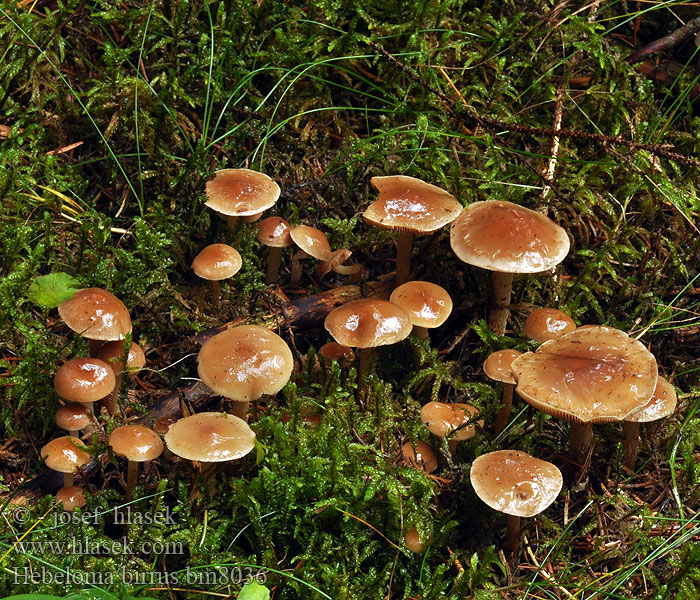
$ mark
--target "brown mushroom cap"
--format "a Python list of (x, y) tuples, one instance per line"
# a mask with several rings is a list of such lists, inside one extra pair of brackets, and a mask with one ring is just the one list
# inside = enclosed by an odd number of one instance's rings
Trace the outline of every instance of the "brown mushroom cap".
[(54, 380), (55, 391), (60, 397), (75, 402), (89, 403), (98, 401), (111, 393), (116, 385), (116, 381), (114, 372), (110, 365), (96, 358), (76, 357), (66, 362), (57, 370)]
[(485, 373), (490, 379), (501, 382), (515, 385), (516, 381), (511, 369), (511, 365), (515, 359), (523, 354), (517, 350), (507, 349), (491, 353), (483, 363), (483, 369)]
[(675, 410), (677, 403), (677, 395), (675, 390), (668, 380), (661, 376), (658, 376), (656, 386), (652, 398), (645, 406), (629, 415), (625, 419), (625, 421), (632, 422), (651, 422), (671, 415)]
[(83, 404), (77, 403), (72, 403), (60, 407), (55, 414), (55, 421), (57, 426), (68, 431), (78, 431), (88, 426), (91, 422), (87, 409)]
[(421, 553), (427, 547), (427, 542), (423, 542), (421, 541), (417, 530), (415, 525), (406, 531), (404, 541), (407, 548), (412, 552), (417, 553)]
[[(421, 408), (421, 420), (430, 432), (437, 436), (444, 438), (456, 429), (459, 429), (450, 439), (460, 441), (474, 437), (476, 430), (474, 424), (463, 426), (479, 413), (478, 409), (466, 403), (460, 403), (448, 404), (434, 401), (426, 404)], [(483, 426), (483, 421), (478, 422)]]
[(90, 461), (90, 454), (80, 449), (86, 445), (76, 437), (65, 436), (52, 440), (41, 448), (41, 456), (45, 461), (46, 466), (55, 471), (63, 473), (74, 473), (82, 466), (86, 464)]
[(64, 511), (71, 512), (76, 508), (81, 508), (86, 505), (86, 500), (84, 492), (82, 488), (73, 484), (72, 486), (64, 487), (56, 493), (56, 501), (62, 505)]
[(410, 231), (417, 235), (426, 234), (437, 230), (453, 221), (463, 209), (462, 205), (447, 191), (416, 178), (401, 175), (373, 177), (370, 182), (379, 192), (378, 199), (369, 205), (362, 215), (367, 221), (377, 226), (388, 229)]
[(470, 479), (477, 496), (490, 507), (505, 514), (521, 517), (532, 517), (543, 511), (556, 499), (563, 485), (562, 474), (556, 466), (546, 461), (535, 458), (523, 452), (512, 450), (502, 450), (485, 454), (475, 459), (470, 469)]
[(409, 281), (397, 287), (390, 296), (390, 301), (400, 306), (404, 309), (409, 316), (413, 325), (425, 328), (436, 328), (443, 324), (450, 314), (453, 306), (451, 297), (445, 289), (438, 285), (423, 281)]
[(657, 364), (653, 355), (638, 341), (631, 338), (625, 333), (614, 328), (600, 326), (580, 329), (556, 339), (544, 343), (534, 352), (527, 352), (512, 363), (512, 369), (518, 383), (516, 392), (530, 404), (542, 411), (565, 419), (586, 423), (595, 423), (622, 420), (648, 403), (655, 389), (657, 378)]
[(409, 317), (401, 307), (389, 301), (370, 299), (363, 299), (349, 302), (335, 309), (328, 314), (324, 322), (325, 327), (337, 342), (345, 346), (360, 348), (369, 348), (396, 343), (406, 338), (410, 334), (412, 327)]
[(201, 379), (215, 392), (235, 401), (244, 402), (255, 400), (266, 394), (274, 394), (281, 390), (290, 378), (294, 364), (291, 351), (283, 339), (265, 328), (253, 325), (245, 325), (231, 328), (213, 337), (202, 346), (198, 356), (198, 372)]
[(318, 229), (305, 225), (300, 225), (291, 229), (290, 234), (293, 241), (298, 247), (312, 257), (322, 261), (326, 261), (330, 260), (332, 253), (330, 245), (324, 233)]
[(143, 462), (152, 460), (160, 456), (163, 451), (163, 443), (159, 436), (152, 429), (137, 425), (125, 425), (114, 430), (109, 437), (109, 444), (116, 454), (126, 457), (129, 461), (136, 462)]
[(271, 207), (276, 203), (281, 191), (278, 185), (269, 177), (265, 174), (247, 169), (223, 169), (216, 171), (214, 178), (206, 183), (206, 192), (208, 199), (205, 205), (222, 214), (232, 216), (248, 216), (258, 214)]
[(132, 331), (132, 325), (128, 310), (118, 298), (109, 292), (98, 288), (88, 288), (77, 291), (72, 298), (59, 305), (58, 310), (60, 316), (70, 329), (89, 339), (110, 341), (115, 340), (121, 340)]
[(243, 420), (230, 414), (214, 412), (206, 412), (193, 415), (182, 419), (171, 425), (165, 436), (165, 441), (169, 450), (182, 458), (203, 462), (218, 462), (238, 459), (248, 454), (255, 447), (255, 434)]
[(235, 249), (227, 244), (215, 243), (204, 248), (195, 258), (192, 263), (192, 267), (196, 275), (207, 280), (218, 281), (226, 279), (236, 274), (240, 269), (242, 265), (242, 259), (240, 253)]
[(438, 464), (436, 454), (429, 445), (420, 440), (415, 443), (415, 452), (411, 442), (406, 442), (401, 449), (403, 460), (405, 464), (424, 471), (430, 473), (436, 469)]
[(336, 342), (329, 342), (320, 347), (317, 353), (329, 362), (334, 360), (338, 362), (340, 367), (343, 368), (351, 366), (355, 360), (355, 355), (352, 348), (342, 345)]
[(144, 352), (140, 346), (134, 342), (131, 343), (127, 356), (127, 363), (125, 368), (122, 361), (124, 354), (124, 343), (121, 341), (108, 342), (95, 352), (94, 356), (99, 359), (110, 365), (116, 375), (126, 370), (127, 371), (133, 373), (138, 371), (144, 367), (146, 361)]
[(262, 244), (266, 246), (284, 248), (293, 245), (293, 241), (290, 233), (292, 228), (289, 222), (277, 216), (270, 216), (260, 222), (259, 227), (259, 232), (256, 239)]
[(508, 273), (531, 273), (544, 271), (552, 268), (564, 259), (569, 250), (570, 242), (565, 230), (544, 215), (534, 211), (506, 201), (481, 201), (469, 205), (452, 224), (450, 234), (450, 242), (453, 250), (460, 260), (466, 263), (489, 270)]
[(533, 310), (525, 320), (523, 328), (526, 335), (533, 340), (542, 343), (546, 341), (560, 337), (575, 330), (576, 325), (572, 318), (566, 313), (560, 310), (552, 308), (543, 308)]

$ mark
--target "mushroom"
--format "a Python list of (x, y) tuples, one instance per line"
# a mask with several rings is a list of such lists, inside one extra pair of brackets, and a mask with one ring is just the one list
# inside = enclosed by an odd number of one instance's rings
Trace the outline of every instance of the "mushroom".
[(415, 442), (415, 447), (411, 442), (407, 442), (401, 447), (401, 451), (403, 462), (407, 465), (422, 470), (427, 473), (432, 473), (438, 466), (436, 454), (429, 445), (419, 440)]
[(329, 366), (331, 361), (336, 361), (342, 369), (351, 366), (355, 360), (355, 354), (351, 348), (340, 344), (336, 342), (329, 342), (320, 347), (317, 353), (325, 360)]
[(76, 292), (72, 298), (59, 305), (58, 313), (70, 329), (89, 339), (105, 341), (122, 340), (132, 331), (132, 324), (127, 308), (116, 296), (100, 288), (86, 288)]
[(215, 177), (206, 183), (206, 194), (208, 199), (205, 205), (211, 208), (226, 218), (229, 228), (233, 229), (239, 217), (248, 217), (260, 214), (271, 207), (277, 202), (281, 191), (278, 185), (268, 176), (262, 173), (247, 169), (223, 169), (215, 172)]
[(540, 343), (560, 337), (575, 330), (576, 325), (572, 318), (566, 313), (560, 310), (552, 308), (540, 308), (532, 311), (525, 320), (523, 327), (525, 334), (531, 339)]
[(53, 440), (43, 446), (40, 452), (41, 456), (45, 461), (46, 466), (53, 470), (64, 474), (64, 487), (69, 487), (73, 485), (74, 475), (79, 469), (90, 461), (90, 455), (82, 449), (86, 446), (81, 440), (75, 437), (65, 436)]
[(483, 364), (483, 368), (486, 375), (491, 379), (503, 383), (502, 406), (496, 419), (494, 428), (496, 435), (504, 429), (511, 411), (512, 406), (513, 392), (516, 382), (511, 369), (512, 362), (523, 353), (515, 350), (507, 349), (492, 353), (487, 358)]
[(324, 233), (316, 228), (305, 225), (300, 225), (291, 229), (290, 234), (293, 241), (301, 249), (293, 256), (291, 272), (290, 284), (294, 286), (298, 285), (301, 278), (302, 272), (301, 260), (310, 256), (322, 261), (327, 261), (331, 259), (332, 253), (330, 245)]
[(139, 463), (152, 460), (160, 456), (163, 451), (163, 443), (157, 433), (150, 429), (139, 425), (125, 425), (114, 430), (109, 437), (109, 444), (115, 454), (126, 457), (128, 461), (128, 469), (126, 493), (125, 498), (127, 502), (131, 500), (134, 488), (136, 484)]
[(126, 353), (126, 366), (124, 363), (125, 345), (122, 341), (106, 342), (95, 354), (95, 357), (109, 364), (115, 375), (115, 386), (113, 392), (105, 398), (104, 404), (109, 414), (113, 416), (120, 415), (119, 396), (123, 374), (131, 375), (136, 373), (144, 367), (146, 359), (142, 349), (136, 342), (131, 342)]
[[(455, 453), (457, 442), (471, 439), (476, 433), (475, 424), (469, 424), (479, 412), (477, 408), (465, 403), (457, 403), (449, 404), (433, 401), (424, 405), (421, 409), (421, 421), (431, 433), (442, 438), (449, 438), (448, 445), (450, 453)], [(483, 426), (483, 420), (478, 422), (479, 426)]]
[(378, 227), (398, 231), (398, 238), (396, 268), (396, 287), (409, 280), (413, 236), (431, 233), (450, 223), (459, 215), (463, 208), (461, 203), (445, 190), (416, 178), (401, 175), (372, 177), (371, 183), (379, 192), (378, 199), (369, 205), (363, 214), (364, 220)]
[(56, 501), (61, 504), (64, 511), (71, 512), (76, 508), (81, 508), (85, 506), (86, 502), (84, 491), (82, 488), (76, 485), (72, 485), (67, 487), (64, 487), (56, 493)]
[(477, 496), (491, 508), (507, 515), (507, 532), (505, 544), (506, 552), (513, 558), (517, 557), (521, 517), (532, 517), (543, 511), (556, 499), (563, 485), (563, 479), (560, 470), (553, 464), (520, 451), (510, 450), (501, 450), (481, 455), (473, 461), (470, 471), (470, 479)]
[(423, 281), (409, 281), (395, 288), (390, 297), (390, 301), (400, 306), (408, 314), (413, 326), (413, 330), (419, 338), (424, 340), (428, 338), (428, 329), (438, 327), (444, 323), (451, 313), (453, 304), (449, 293), (439, 285)]
[(251, 325), (244, 325), (231, 328), (209, 339), (202, 347), (198, 356), (198, 373), (203, 382), (218, 394), (234, 401), (234, 413), (241, 417), (246, 418), (250, 401), (256, 400), (264, 394), (274, 395), (281, 390), (290, 379), (294, 364), (292, 353), (285, 341), (274, 333), (262, 327)]
[(421, 541), (417, 528), (414, 526), (407, 530), (404, 538), (404, 542), (407, 548), (412, 552), (417, 554), (423, 552), (430, 540)]
[(359, 264), (342, 265), (352, 254), (351, 250), (343, 248), (333, 251), (329, 260), (322, 262), (316, 269), (316, 275), (319, 280), (324, 278), (328, 273), (332, 271), (342, 275), (347, 275), (351, 276), (350, 282), (355, 282), (360, 281), (362, 270), (362, 266)]
[(616, 329), (602, 326), (594, 326), (576, 330), (557, 339), (545, 342), (534, 352), (527, 352), (513, 361), (512, 370), (516, 380), (518, 395), (534, 407), (548, 414), (570, 421), (570, 459), (580, 467), (580, 477), (584, 477), (593, 448), (592, 424), (623, 420), (647, 404), (655, 389), (657, 378), (657, 364), (655, 358), (639, 341)]
[(54, 378), (54, 387), (56, 392), (60, 397), (70, 401), (85, 404), (90, 414), (94, 414), (93, 403), (102, 399), (112, 393), (116, 384), (116, 379), (113, 371), (109, 364), (96, 358), (76, 357), (63, 364), (57, 371)]
[(260, 228), (257, 239), (260, 243), (270, 248), (265, 283), (270, 284), (276, 281), (278, 277), (283, 248), (289, 247), (294, 243), (290, 235), (291, 227), (288, 221), (277, 216), (271, 216), (260, 222), (259, 227)]
[(55, 417), (55, 421), (57, 426), (65, 430), (69, 431), (69, 436), (73, 437), (77, 437), (79, 431), (88, 427), (92, 421), (88, 410), (84, 404), (75, 402), (61, 406), (57, 411)]
[(483, 201), (470, 204), (451, 225), (450, 238), (451, 247), (459, 259), (466, 263), (492, 271), (492, 300), (488, 317), (489, 328), (498, 336), (504, 334), (509, 313), (513, 274), (542, 272), (553, 268), (563, 260), (569, 251), (570, 241), (564, 229), (542, 214), (506, 201)]
[(242, 259), (240, 254), (237, 250), (230, 246), (225, 244), (216, 243), (205, 247), (195, 258), (192, 263), (192, 268), (196, 275), (211, 282), (212, 301), (215, 307), (218, 307), (220, 295), (220, 281), (230, 278), (238, 272), (242, 265)]

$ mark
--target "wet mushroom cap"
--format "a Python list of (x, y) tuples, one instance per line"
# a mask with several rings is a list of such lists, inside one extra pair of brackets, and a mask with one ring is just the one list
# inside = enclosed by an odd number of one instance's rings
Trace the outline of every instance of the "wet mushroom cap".
[(86, 338), (106, 341), (121, 340), (132, 331), (132, 325), (129, 313), (126, 307), (116, 296), (100, 288), (87, 288), (78, 291), (72, 298), (59, 305), (58, 310), (60, 316), (69, 328)]
[(446, 290), (440, 286), (429, 282), (421, 281), (409, 281), (394, 289), (390, 297), (390, 301), (400, 306), (407, 312), (413, 325), (426, 328), (436, 328), (443, 324), (450, 314), (453, 306), (452, 299)]
[(570, 241), (564, 229), (542, 214), (506, 201), (481, 201), (469, 205), (452, 224), (450, 234), (450, 242), (453, 250), (460, 260), (466, 263), (489, 270), (508, 273), (531, 273), (545, 271), (554, 267), (563, 260), (569, 251)]
[(552, 463), (533, 457), (526, 453), (513, 450), (501, 450), (482, 455), (473, 461), (470, 471), (470, 479), (477, 496), (490, 507), (505, 514), (521, 517), (532, 517), (543, 511), (556, 499), (563, 485), (563, 479), (560, 470)]
[(337, 361), (342, 369), (343, 368), (351, 366), (355, 360), (355, 354), (351, 348), (340, 344), (336, 342), (329, 342), (320, 347), (317, 353), (327, 361)]
[(70, 512), (77, 508), (81, 508), (86, 505), (86, 500), (83, 489), (76, 485), (64, 487), (56, 493), (56, 501), (61, 504), (63, 510)]
[(242, 259), (240, 253), (232, 247), (226, 244), (216, 243), (205, 247), (195, 258), (192, 263), (192, 267), (196, 275), (207, 280), (218, 281), (226, 279), (236, 274), (240, 269), (242, 265)]
[(291, 229), (290, 234), (293, 241), (298, 247), (312, 257), (322, 261), (329, 261), (332, 255), (332, 251), (329, 243), (324, 233), (316, 228), (305, 225), (300, 225)]
[[(421, 408), (421, 420), (430, 432), (437, 436), (444, 438), (457, 428), (458, 430), (450, 439), (460, 441), (474, 437), (476, 430), (474, 424), (463, 426), (479, 412), (477, 408), (465, 403), (448, 404), (434, 401), (426, 404)], [(483, 421), (479, 421), (482, 426)]]
[(99, 400), (109, 395), (113, 390), (116, 384), (115, 374), (111, 366), (103, 361), (96, 358), (75, 357), (66, 362), (57, 370), (54, 380), (55, 391), (60, 397), (73, 402), (91, 403)]
[(133, 372), (138, 371), (144, 367), (146, 361), (144, 351), (137, 343), (133, 342), (130, 344), (127, 356), (127, 363), (125, 368), (122, 361), (124, 354), (124, 343), (121, 341), (106, 342), (95, 354), (95, 358), (99, 359), (110, 365), (116, 375), (124, 371)]
[(375, 177), (371, 178), (371, 183), (379, 192), (378, 199), (369, 205), (363, 214), (364, 218), (372, 224), (386, 229), (410, 231), (417, 235), (426, 234), (437, 230), (453, 221), (463, 209), (461, 203), (445, 190), (416, 178), (400, 175)]
[(507, 349), (494, 352), (487, 357), (483, 364), (483, 369), (486, 375), (492, 380), (515, 385), (516, 381), (511, 369), (511, 365), (515, 359), (523, 354), (517, 350)]
[(55, 414), (55, 421), (57, 426), (65, 430), (72, 431), (78, 431), (86, 427), (92, 422), (85, 406), (79, 403), (72, 403), (60, 407)]
[(285, 386), (291, 375), (294, 365), (292, 352), (282, 338), (265, 328), (253, 325), (245, 325), (231, 328), (213, 337), (202, 346), (198, 356), (198, 374), (205, 384), (218, 394), (235, 401), (244, 402), (258, 399), (264, 394), (275, 394)]
[(152, 429), (137, 425), (125, 425), (114, 430), (109, 437), (109, 444), (115, 453), (126, 458), (131, 461), (136, 462), (143, 462), (153, 460), (162, 454), (163, 450), (163, 443), (160, 437)]
[(632, 422), (649, 422), (664, 418), (672, 414), (675, 410), (677, 403), (677, 395), (675, 390), (668, 380), (659, 375), (652, 398), (645, 406), (629, 415), (625, 419), (625, 421)]
[(401, 451), (404, 464), (424, 471), (430, 473), (436, 469), (438, 465), (435, 453), (429, 445), (420, 440), (415, 443), (415, 451), (411, 442), (407, 442), (402, 446)]
[(262, 244), (266, 246), (284, 248), (293, 245), (293, 241), (290, 233), (292, 228), (288, 221), (277, 216), (270, 216), (260, 222), (259, 227), (259, 232), (256, 239)]
[(271, 207), (276, 203), (281, 191), (277, 183), (265, 174), (247, 169), (224, 169), (216, 171), (214, 178), (206, 183), (206, 192), (208, 199), (205, 205), (222, 214), (230, 216), (245, 216), (256, 215)]
[(528, 337), (533, 340), (542, 343), (546, 341), (560, 337), (575, 330), (576, 325), (572, 318), (566, 313), (560, 310), (552, 308), (542, 308), (533, 310), (526, 319), (523, 326), (523, 330)]
[(324, 322), (325, 327), (337, 342), (345, 346), (359, 348), (369, 348), (396, 343), (408, 337), (412, 329), (410, 318), (400, 306), (388, 301), (372, 299), (364, 299), (349, 302), (335, 309), (328, 314)]
[(197, 414), (181, 419), (172, 425), (164, 437), (168, 449), (176, 455), (189, 460), (204, 462), (218, 462), (238, 459), (248, 454), (255, 447), (255, 434), (243, 420), (230, 414), (215, 412), (207, 412)]
[(74, 473), (82, 466), (86, 464), (90, 461), (90, 455), (80, 448), (86, 445), (76, 437), (64, 436), (54, 439), (41, 448), (41, 456), (45, 461), (46, 466), (55, 471), (63, 473)]
[(535, 352), (527, 352), (513, 361), (512, 369), (516, 379), (518, 395), (539, 410), (558, 417), (578, 422), (595, 423), (622, 420), (648, 403), (655, 389), (657, 378), (657, 364), (655, 358), (640, 342), (629, 337), (626, 333), (610, 327), (598, 326), (578, 329), (557, 339), (543, 343)]

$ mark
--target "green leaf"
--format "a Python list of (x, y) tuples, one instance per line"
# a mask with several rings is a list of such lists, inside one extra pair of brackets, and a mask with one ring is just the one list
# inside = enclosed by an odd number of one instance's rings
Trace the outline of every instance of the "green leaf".
[(264, 586), (254, 580), (249, 583), (245, 584), (238, 596), (238, 600), (269, 600), (270, 596), (270, 591)]
[(70, 299), (80, 288), (79, 282), (74, 278), (66, 273), (61, 272), (57, 272), (41, 276), (34, 281), (29, 287), (27, 297), (35, 303), (43, 307), (52, 308), (59, 306), (63, 302)]

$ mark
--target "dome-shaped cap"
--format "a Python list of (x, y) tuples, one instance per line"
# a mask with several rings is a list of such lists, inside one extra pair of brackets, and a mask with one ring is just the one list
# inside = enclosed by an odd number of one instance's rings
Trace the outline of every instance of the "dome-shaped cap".
[(506, 201), (483, 201), (470, 204), (452, 224), (450, 234), (451, 247), (460, 260), (466, 263), (489, 270), (510, 273), (529, 273), (545, 271), (554, 267), (562, 261), (568, 253), (570, 245), (569, 239), (564, 229), (542, 214)]
[(491, 353), (484, 362), (483, 367), (485, 373), (490, 379), (501, 382), (515, 385), (516, 381), (511, 369), (512, 364), (515, 359), (522, 355), (518, 350), (506, 349)]
[(418, 440), (415, 444), (415, 452), (412, 442), (406, 442), (401, 449), (403, 460), (405, 464), (424, 471), (430, 473), (436, 469), (438, 465), (436, 454), (429, 445), (422, 441)]
[(292, 353), (284, 340), (274, 333), (262, 327), (251, 325), (246, 325), (231, 328), (213, 337), (204, 344), (198, 355), (198, 373), (203, 382), (218, 394), (235, 401), (245, 402), (258, 399), (264, 394), (275, 394), (283, 388), (290, 378), (294, 365)]
[(95, 357), (109, 364), (116, 375), (124, 371), (133, 373), (138, 371), (144, 367), (146, 361), (144, 352), (140, 346), (134, 342), (130, 344), (127, 356), (127, 363), (125, 368), (122, 361), (124, 354), (124, 343), (120, 341), (108, 342), (93, 354)]
[(576, 325), (572, 318), (566, 313), (560, 310), (552, 308), (543, 308), (533, 310), (525, 320), (523, 328), (526, 335), (533, 340), (542, 343), (546, 341), (560, 337), (575, 330)]
[(78, 431), (88, 426), (92, 422), (85, 405), (78, 403), (72, 403), (60, 407), (55, 414), (55, 421), (57, 426), (65, 430), (72, 431)]
[(443, 324), (451, 313), (453, 305), (451, 297), (445, 289), (438, 285), (423, 281), (409, 281), (395, 288), (390, 297), (390, 301), (400, 306), (404, 309), (409, 316), (413, 325), (426, 328), (436, 328)]
[[(460, 441), (474, 437), (476, 430), (474, 424), (464, 425), (479, 413), (478, 409), (466, 403), (460, 403), (448, 404), (434, 401), (426, 404), (421, 408), (421, 420), (430, 432), (439, 437), (444, 438), (456, 429), (460, 428), (450, 439)], [(483, 421), (479, 421), (482, 426)]]
[(242, 265), (242, 259), (240, 253), (232, 247), (226, 244), (216, 243), (205, 247), (195, 258), (192, 263), (192, 267), (196, 275), (203, 279), (217, 281), (226, 279), (236, 274), (240, 269)]
[(338, 343), (346, 346), (358, 348), (367, 348), (396, 343), (408, 337), (412, 329), (410, 318), (402, 308), (392, 302), (373, 299), (364, 299), (349, 302), (335, 309), (328, 314), (324, 322), (324, 326)]
[(54, 380), (55, 391), (60, 397), (73, 402), (91, 403), (99, 400), (109, 395), (113, 390), (116, 384), (116, 380), (113, 369), (105, 362), (96, 358), (76, 357), (66, 362), (57, 370)]
[(46, 466), (55, 471), (66, 473), (74, 473), (82, 466), (86, 464), (90, 461), (90, 455), (81, 449), (86, 445), (76, 437), (65, 436), (53, 440), (46, 444), (41, 450), (41, 456), (45, 461)]
[(675, 390), (668, 380), (659, 375), (652, 398), (645, 406), (629, 415), (625, 419), (625, 421), (634, 422), (651, 422), (671, 415), (675, 410), (677, 403), (677, 395)]
[(116, 296), (100, 288), (87, 288), (77, 291), (72, 298), (59, 305), (58, 310), (60, 316), (70, 329), (89, 339), (110, 341), (115, 340), (121, 340), (132, 331), (132, 324), (127, 308)]
[(260, 222), (259, 227), (259, 232), (256, 239), (263, 245), (271, 247), (280, 247), (282, 248), (290, 246), (294, 243), (291, 236), (291, 226), (289, 222), (282, 218), (277, 216), (270, 216)]
[(373, 225), (388, 229), (410, 231), (418, 235), (433, 232), (450, 223), (459, 215), (463, 207), (453, 196), (443, 189), (413, 177), (398, 175), (373, 177), (370, 182), (379, 192), (378, 199), (369, 205), (363, 214), (364, 218)]
[(596, 326), (577, 330), (560, 338), (543, 343), (535, 352), (528, 352), (513, 361), (512, 369), (518, 383), (516, 390), (519, 396), (539, 410), (558, 417), (574, 421), (595, 423), (622, 420), (648, 403), (655, 389), (657, 378), (657, 364), (655, 358), (640, 342), (629, 337), (626, 333), (610, 327)]
[(320, 347), (317, 353), (329, 362), (334, 360), (338, 362), (341, 368), (348, 367), (354, 363), (355, 359), (355, 355), (352, 348), (342, 345), (336, 342), (329, 342)]
[(56, 501), (61, 504), (64, 511), (71, 512), (76, 508), (83, 508), (86, 504), (86, 500), (84, 492), (82, 488), (76, 485), (71, 485), (73, 486), (64, 487), (56, 493)]
[(143, 462), (152, 460), (160, 456), (163, 451), (163, 443), (160, 437), (152, 430), (140, 425), (124, 425), (114, 430), (109, 437), (109, 444), (115, 453), (125, 457), (129, 460), (135, 462)]
[(562, 474), (556, 466), (546, 461), (535, 458), (526, 453), (513, 450), (501, 450), (482, 455), (473, 461), (470, 472), (470, 479), (477, 496), (490, 507), (505, 514), (521, 517), (532, 517), (543, 511), (556, 499), (563, 485)]
[(214, 412), (206, 412), (193, 415), (182, 419), (171, 425), (165, 436), (165, 441), (169, 450), (182, 458), (203, 462), (218, 462), (238, 459), (248, 454), (255, 447), (255, 434), (243, 420), (230, 414)]
[(214, 178), (206, 183), (206, 192), (208, 199), (205, 205), (220, 213), (230, 216), (248, 216), (257, 214), (272, 207), (280, 196), (280, 188), (272, 179), (265, 174), (247, 169), (224, 169), (216, 171)]
[(300, 225), (291, 229), (290, 234), (293, 241), (299, 248), (314, 258), (322, 261), (326, 261), (330, 260), (332, 253), (330, 245), (324, 233), (318, 229), (305, 225)]

